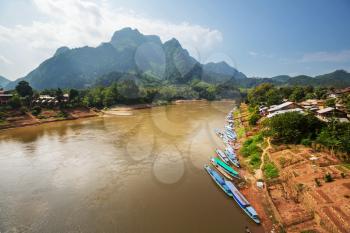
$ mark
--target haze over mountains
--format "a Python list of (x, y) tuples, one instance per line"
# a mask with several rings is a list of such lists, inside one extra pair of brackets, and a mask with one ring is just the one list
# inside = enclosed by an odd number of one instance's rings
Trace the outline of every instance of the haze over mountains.
[(84, 47), (71, 49), (67, 47), (58, 48), (55, 54), (50, 58), (46, 60), (24, 77), (8, 83), (7, 80), (0, 78), (0, 86), (4, 86), (8, 89), (13, 89), (20, 80), (27, 80), (33, 88), (37, 89), (58, 88), (76, 88), (80, 89), (96, 85), (101, 77), (105, 79), (109, 77), (108, 74), (113, 73), (134, 75), (142, 78), (145, 83), (149, 80), (161, 82), (164, 84), (186, 84), (196, 79), (215, 84), (226, 83), (241, 87), (251, 87), (263, 82), (269, 82), (279, 85), (300, 85), (333, 86), (337, 87), (350, 86), (350, 74), (345, 71), (337, 71), (329, 74), (318, 76), (314, 78), (307, 76), (299, 76), (293, 77), (285, 76), (277, 76), (270, 79), (248, 78), (241, 72), (232, 67), (225, 62), (201, 64), (187, 52), (175, 38), (163, 43), (157, 35), (143, 35), (137, 29), (125, 28), (121, 30), (116, 31), (109, 42), (102, 43), (97, 47)]

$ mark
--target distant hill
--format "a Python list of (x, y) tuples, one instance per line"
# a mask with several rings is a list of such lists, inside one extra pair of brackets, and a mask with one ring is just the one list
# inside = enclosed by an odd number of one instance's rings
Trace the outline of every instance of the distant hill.
[(2, 76), (0, 76), (0, 88), (3, 88), (11, 81)]
[(204, 78), (213, 83), (236, 79), (239, 80), (247, 78), (244, 74), (231, 67), (225, 63), (210, 63), (206, 65), (200, 64), (197, 60), (190, 56), (187, 50), (183, 49), (180, 43), (174, 38), (163, 43), (157, 35), (143, 35), (137, 29), (125, 28), (115, 32), (109, 42), (103, 43), (96, 47), (84, 47), (71, 49), (67, 47), (58, 48), (54, 55), (42, 63), (35, 69), (26, 76), (8, 84), (6, 89), (13, 89), (20, 80), (27, 80), (34, 89), (59, 88), (85, 88), (94, 85), (99, 77), (106, 77), (109, 73), (141, 74), (140, 77), (151, 77), (153, 81), (158, 79), (169, 83), (180, 84), (187, 83), (194, 79), (200, 79)]
[(313, 77), (302, 75), (291, 77), (286, 75), (278, 76), (272, 78), (277, 84), (284, 85), (303, 85), (301, 86), (307, 85), (318, 86), (329, 87), (342, 88), (350, 86), (350, 73), (344, 70), (336, 70), (334, 72)]
[(292, 77), (287, 75), (282, 75), (276, 76), (269, 78), (260, 78), (254, 77), (245, 79), (240, 82), (240, 86), (248, 88), (253, 87), (262, 83), (271, 83), (277, 86), (305, 86), (310, 85), (316, 87), (327, 87), (344, 88), (350, 86), (350, 73), (346, 71), (342, 70), (336, 70), (334, 72), (313, 77), (305, 75), (300, 75)]

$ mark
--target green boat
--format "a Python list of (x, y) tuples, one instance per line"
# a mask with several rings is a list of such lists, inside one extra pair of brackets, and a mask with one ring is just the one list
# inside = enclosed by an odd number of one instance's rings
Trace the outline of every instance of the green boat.
[(222, 161), (218, 158), (212, 158), (212, 163), (216, 164), (222, 168), (229, 174), (233, 177), (239, 179), (240, 177), (239, 178), (239, 173), (236, 171), (231, 167), (224, 162)]

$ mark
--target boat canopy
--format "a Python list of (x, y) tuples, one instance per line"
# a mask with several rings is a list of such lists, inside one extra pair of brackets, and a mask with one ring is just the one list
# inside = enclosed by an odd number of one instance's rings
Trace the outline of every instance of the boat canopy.
[(240, 205), (243, 207), (247, 207), (251, 205), (249, 203), (246, 199), (239, 191), (232, 182), (226, 181), (226, 185), (229, 187), (235, 198), (239, 204)]
[(216, 163), (217, 164), (223, 168), (231, 174), (235, 176), (238, 176), (239, 175), (238, 172), (233, 169), (225, 163), (219, 159), (218, 158), (214, 158), (214, 159)]
[(251, 215), (252, 217), (257, 218), (258, 218), (258, 215), (254, 208), (252, 206), (248, 206), (246, 209)]

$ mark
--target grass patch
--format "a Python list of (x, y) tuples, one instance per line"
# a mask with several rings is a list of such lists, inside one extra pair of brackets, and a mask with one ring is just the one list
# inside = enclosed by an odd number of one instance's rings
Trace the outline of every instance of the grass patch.
[(345, 163), (341, 164), (341, 165), (349, 170), (350, 170), (350, 163)]
[(268, 162), (264, 164), (264, 168), (263, 169), (265, 177), (269, 179), (275, 178), (279, 176), (279, 172), (278, 169), (274, 163), (270, 161), (268, 161)]
[(258, 169), (261, 163), (262, 149), (261, 150), (260, 145), (263, 141), (263, 138), (261, 134), (256, 134), (255, 136), (251, 137), (244, 142), (242, 147), (240, 151), (242, 155), (248, 159), (249, 161), (249, 165), (251, 165), (254, 169)]
[(0, 126), (4, 126), (8, 124), (8, 121), (0, 119)]
[(240, 138), (244, 137), (245, 135), (245, 131), (244, 127), (240, 127), (236, 128), (237, 137)]

